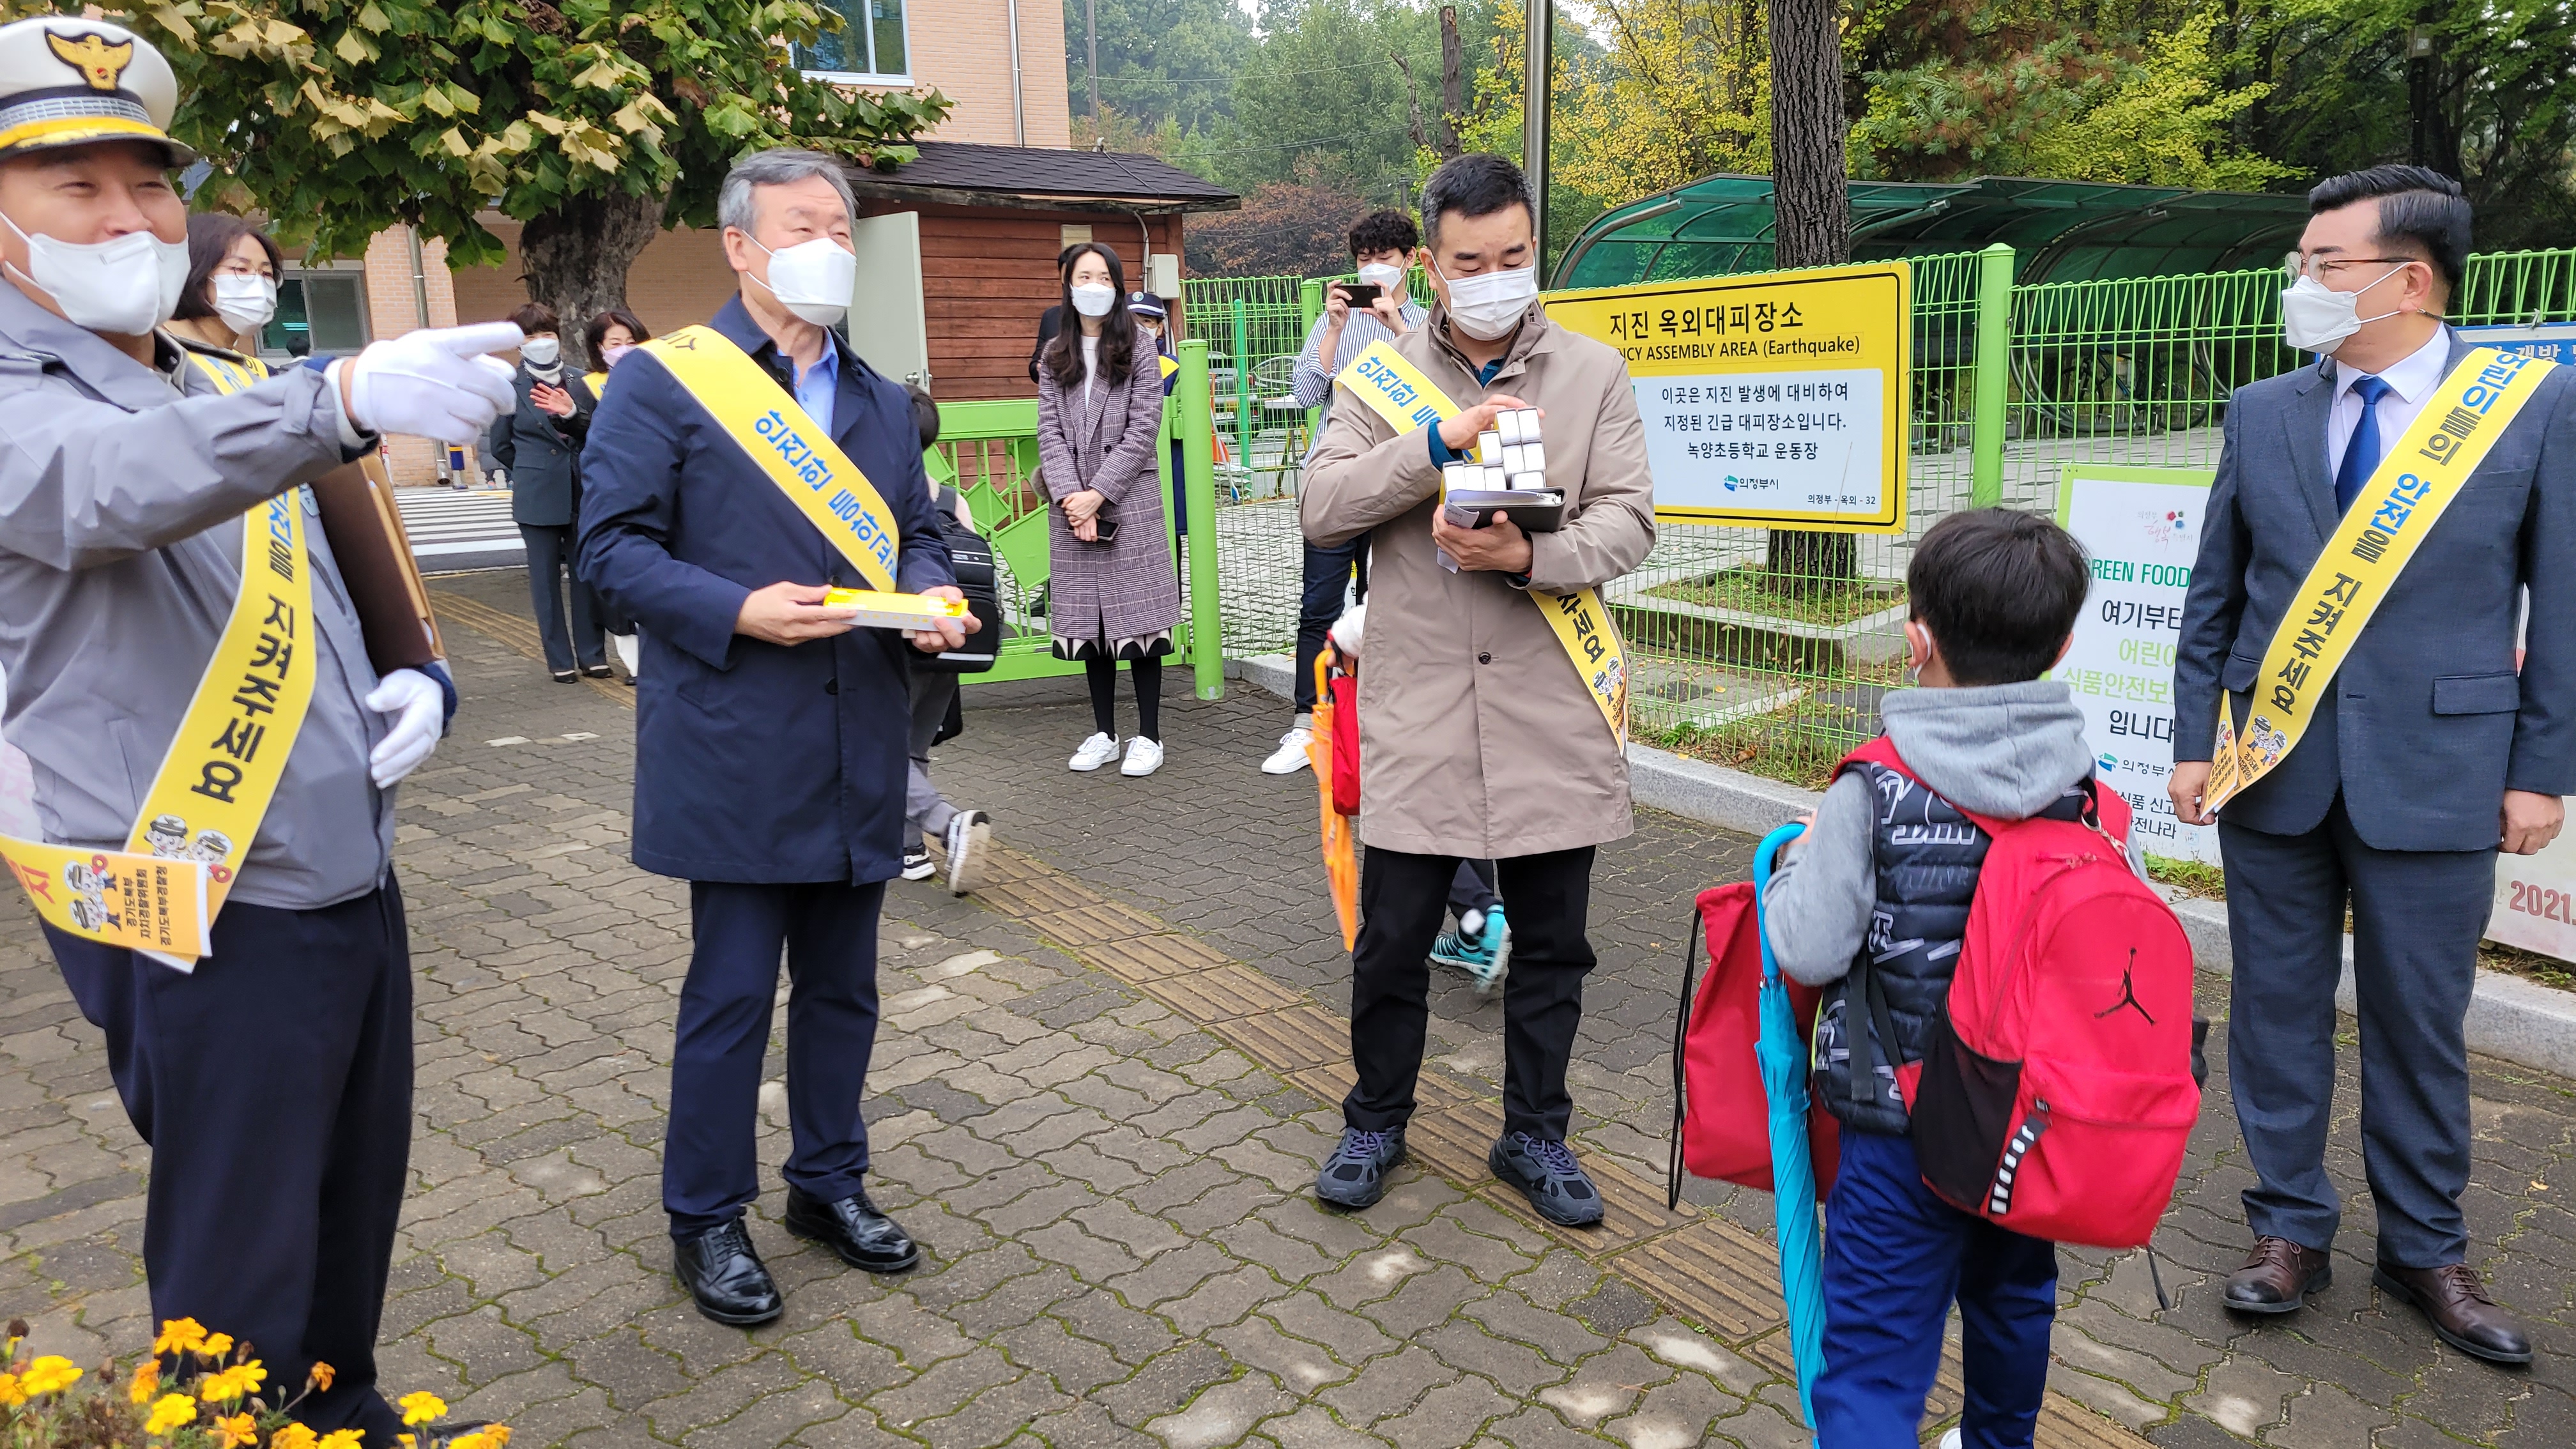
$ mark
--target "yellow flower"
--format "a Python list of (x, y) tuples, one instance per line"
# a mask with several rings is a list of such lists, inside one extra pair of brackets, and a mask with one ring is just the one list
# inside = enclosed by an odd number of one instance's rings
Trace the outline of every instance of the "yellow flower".
[(217, 1436), (215, 1449), (248, 1449), (256, 1444), (258, 1433), (255, 1422), (249, 1413), (240, 1413), (227, 1417), (219, 1417), (213, 1420), (210, 1426)]
[(320, 1391), (327, 1392), (331, 1387), (336, 1375), (334, 1367), (326, 1362), (317, 1361), (310, 1369), (309, 1378), (314, 1388)]
[(427, 1392), (416, 1392), (403, 1396), (398, 1403), (405, 1426), (417, 1426), (432, 1422), (446, 1415), (448, 1407), (444, 1401)]
[(161, 1436), (194, 1421), (197, 1416), (196, 1403), (184, 1394), (173, 1393), (165, 1396), (155, 1403), (145, 1425), (147, 1434)]
[(199, 1397), (209, 1403), (225, 1403), (237, 1400), (260, 1389), (266, 1377), (266, 1371), (258, 1360), (221, 1370), (204, 1378), (198, 1386)]
[(149, 1358), (139, 1363), (129, 1387), (130, 1402), (141, 1405), (151, 1400), (158, 1391), (160, 1379), (160, 1365), (157, 1358)]
[(504, 1449), (509, 1440), (511, 1431), (504, 1425), (494, 1424), (451, 1441), (447, 1449)]
[(295, 1422), (291, 1422), (278, 1430), (271, 1438), (269, 1449), (314, 1449), (317, 1444), (317, 1435), (308, 1426)]
[(333, 1431), (319, 1440), (317, 1449), (360, 1449), (363, 1431), (355, 1428), (347, 1428)]
[(206, 1329), (192, 1317), (165, 1321), (153, 1345), (153, 1352), (157, 1355), (191, 1352), (202, 1348), (206, 1342)]
[(39, 1396), (57, 1393), (69, 1387), (83, 1376), (83, 1371), (66, 1358), (58, 1356), (39, 1357), (19, 1375), (20, 1386), (27, 1395)]
[(16, 1374), (0, 1371), (0, 1407), (16, 1407), (27, 1402), (28, 1395)]
[(223, 1333), (215, 1333), (206, 1337), (204, 1341), (197, 1351), (209, 1360), (219, 1361), (231, 1352), (235, 1342), (230, 1335)]

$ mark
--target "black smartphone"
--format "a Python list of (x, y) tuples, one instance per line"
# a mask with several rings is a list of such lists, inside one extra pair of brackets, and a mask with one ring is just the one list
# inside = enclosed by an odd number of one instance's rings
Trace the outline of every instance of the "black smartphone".
[(1348, 296), (1350, 309), (1356, 312), (1369, 310), (1384, 290), (1375, 283), (1348, 282), (1334, 284)]

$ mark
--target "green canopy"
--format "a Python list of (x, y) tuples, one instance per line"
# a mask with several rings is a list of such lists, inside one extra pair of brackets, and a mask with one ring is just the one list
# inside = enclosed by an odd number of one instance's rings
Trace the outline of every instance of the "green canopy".
[[(2017, 253), (2017, 281), (2025, 284), (2223, 271), (2270, 265), (2292, 247), (2309, 214), (2302, 197), (2023, 178), (1984, 177), (1957, 183), (1852, 182), (1848, 188), (1854, 259), (1863, 261), (1979, 250), (1997, 241), (2011, 245)], [(1773, 266), (1774, 201), (1769, 177), (1717, 175), (1614, 209), (1600, 217), (1569, 245), (1553, 276), (1552, 288), (1582, 288), (1765, 270)]]

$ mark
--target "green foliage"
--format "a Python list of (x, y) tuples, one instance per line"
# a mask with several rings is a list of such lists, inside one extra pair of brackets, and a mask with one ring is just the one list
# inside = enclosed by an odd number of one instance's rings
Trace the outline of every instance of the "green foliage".
[[(448, 241), (454, 265), (499, 262), (503, 247), (474, 218), (486, 206), (526, 221), (587, 197), (670, 197), (669, 221), (710, 222), (715, 188), (734, 156), (770, 145), (805, 145), (869, 164), (909, 159), (908, 140), (937, 123), (950, 106), (938, 93), (851, 93), (805, 78), (773, 38), (808, 43), (839, 16), (800, 0), (308, 0), (98, 0), (98, 7), (158, 45), (177, 72), (184, 98), (173, 132), (216, 164), (213, 200), (229, 209), (263, 209), (280, 238), (327, 255), (356, 255), (381, 228), (407, 222)], [(17, 9), (79, 12), (78, 2)]]
[[(1099, 89), (1104, 109), (1120, 113), (1136, 131), (1152, 136), (1168, 120), (1180, 133), (1211, 128), (1232, 114), (1234, 79), (1259, 48), (1249, 14), (1233, 0), (1090, 0), (1097, 20), (1100, 67)], [(1089, 114), (1084, 0), (1065, 0), (1063, 7), (1070, 102), (1078, 122), (1095, 120)], [(1108, 131), (1116, 148), (1117, 129), (1095, 125), (1092, 134)]]
[(2115, 61), (2113, 87), (2072, 122), (2042, 131), (2027, 147), (2029, 173), (2069, 179), (2211, 189), (2258, 190), (2272, 181), (2298, 175), (2297, 169), (2239, 147), (2230, 132), (2237, 119), (2273, 91), (2267, 81), (2225, 88), (2211, 41), (2218, 17), (2203, 13), (2149, 42), (2144, 64)]

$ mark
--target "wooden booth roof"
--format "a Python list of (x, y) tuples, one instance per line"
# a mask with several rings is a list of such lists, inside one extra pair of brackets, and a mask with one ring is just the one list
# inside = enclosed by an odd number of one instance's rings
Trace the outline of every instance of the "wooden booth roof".
[(919, 159), (888, 171), (851, 169), (847, 176), (860, 198), (938, 205), (1155, 215), (1240, 209), (1240, 196), (1149, 155), (1087, 150), (1006, 146), (961, 142), (919, 141)]

